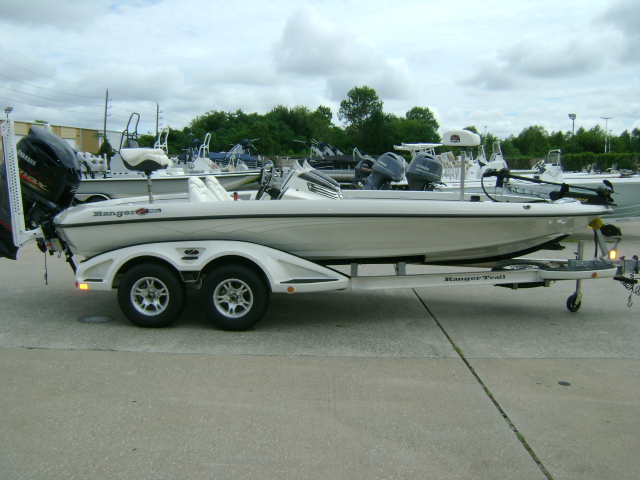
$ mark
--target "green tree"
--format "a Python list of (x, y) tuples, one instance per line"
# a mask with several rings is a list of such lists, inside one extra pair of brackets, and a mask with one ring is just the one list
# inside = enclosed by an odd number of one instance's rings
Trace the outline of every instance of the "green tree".
[(414, 107), (406, 113), (404, 118), (395, 116), (390, 114), (386, 116), (386, 125), (388, 130), (387, 134), (381, 137), (384, 142), (376, 152), (380, 152), (392, 150), (394, 145), (398, 145), (402, 143), (437, 143), (441, 141), (441, 137), (438, 133), (439, 124), (429, 109), (421, 107)]
[(565, 132), (560, 131), (556, 132), (552, 132), (549, 137), (548, 142), (549, 140), (550, 149), (559, 149), (564, 150), (568, 144), (567, 142), (570, 141), (571, 136), (571, 132)]
[(429, 108), (425, 107), (420, 107), (416, 106), (407, 111), (405, 116), (407, 120), (411, 120), (426, 125), (432, 126), (436, 128), (436, 129), (440, 127), (433, 113)]
[(532, 157), (536, 156), (541, 157), (545, 157), (550, 149), (548, 132), (541, 126), (533, 126), (523, 129), (522, 132), (513, 141), (515, 147), (524, 155)]
[(320, 105), (309, 117), (309, 122), (311, 130), (311, 138), (326, 142), (335, 142), (330, 138), (334, 136), (333, 131), (334, 126), (332, 122), (333, 115), (331, 109), (328, 107)]
[(630, 151), (632, 153), (640, 153), (640, 129), (636, 128), (635, 127), (631, 133), (631, 137), (630, 144), (631, 142)]
[(517, 148), (514, 143), (515, 138), (512, 134), (511, 136), (501, 142), (501, 147), (503, 154), (506, 158), (510, 158), (522, 156), (522, 154), (518, 148)]
[(589, 130), (587, 130), (582, 126), (576, 133), (575, 137), (576, 147), (577, 145), (576, 151), (594, 153), (604, 153), (605, 139), (605, 131), (598, 125), (597, 125)]
[(346, 123), (345, 134), (350, 143), (371, 152), (378, 152), (387, 143), (384, 139), (389, 137), (389, 132), (385, 127), (390, 119), (383, 113), (383, 103), (379, 98), (375, 90), (367, 86), (352, 88), (348, 93), (348, 98), (341, 101), (338, 118)]
[(101, 144), (97, 153), (98, 156), (103, 157), (105, 154), (107, 158), (107, 165), (110, 165), (111, 158), (117, 153), (113, 148), (109, 142), (106, 138)]
[(347, 94), (348, 98), (341, 101), (338, 114), (338, 118), (346, 123), (347, 127), (351, 126), (357, 129), (362, 127), (364, 123), (376, 115), (382, 114), (383, 110), (383, 103), (379, 98), (375, 90), (367, 86), (361, 87), (354, 87)]
[(493, 152), (493, 147), (496, 142), (500, 141), (500, 147), (503, 151), (503, 143), (495, 135), (489, 132), (482, 138), (482, 144), (484, 145), (487, 158), (489, 158)]

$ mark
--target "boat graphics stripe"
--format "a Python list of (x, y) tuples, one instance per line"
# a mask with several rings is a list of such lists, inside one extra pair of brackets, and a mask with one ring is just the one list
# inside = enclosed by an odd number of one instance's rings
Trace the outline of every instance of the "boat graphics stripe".
[(244, 214), (210, 215), (183, 217), (153, 217), (125, 216), (114, 218), (114, 216), (96, 216), (96, 221), (80, 223), (66, 223), (62, 224), (54, 222), (55, 226), (63, 229), (125, 224), (168, 222), (204, 221), (217, 220), (258, 219), (313, 218), (351, 218), (355, 219), (364, 218), (411, 218), (415, 219), (436, 218), (449, 218), (453, 219), (468, 218), (536, 218), (540, 217), (557, 218), (582, 217), (592, 217), (596, 215), (592, 212), (581, 214), (572, 213), (556, 214), (551, 214), (547, 212), (540, 213), (514, 214), (489, 214), (485, 215), (469, 214), (444, 214), (432, 213), (426, 214), (386, 213), (377, 213), (349, 214), (333, 213), (328, 214), (320, 213), (290, 214)]

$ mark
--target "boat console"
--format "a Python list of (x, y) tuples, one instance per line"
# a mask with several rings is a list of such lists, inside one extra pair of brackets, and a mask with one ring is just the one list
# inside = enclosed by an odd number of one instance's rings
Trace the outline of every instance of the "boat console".
[(340, 186), (335, 180), (319, 171), (307, 165), (303, 167), (296, 163), (295, 167), (283, 176), (273, 168), (264, 167), (261, 174), (260, 183), (260, 187), (256, 194), (255, 199), (260, 200), (303, 199), (325, 198), (334, 199), (342, 198), (342, 192)]

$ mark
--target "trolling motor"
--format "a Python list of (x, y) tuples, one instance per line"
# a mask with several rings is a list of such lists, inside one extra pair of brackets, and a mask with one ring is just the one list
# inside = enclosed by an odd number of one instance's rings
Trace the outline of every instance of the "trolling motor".
[(611, 196), (614, 192), (613, 186), (610, 181), (605, 179), (602, 186), (595, 188), (546, 181), (534, 178), (516, 175), (512, 174), (509, 169), (505, 168), (498, 170), (490, 170), (484, 173), (481, 180), (482, 189), (489, 198), (494, 201), (498, 201), (485, 190), (484, 177), (496, 177), (496, 188), (501, 188), (507, 184), (509, 179), (514, 179), (536, 184), (556, 186), (560, 188), (548, 192), (549, 200), (556, 201), (565, 198), (573, 198), (585, 204), (598, 205), (615, 205)]

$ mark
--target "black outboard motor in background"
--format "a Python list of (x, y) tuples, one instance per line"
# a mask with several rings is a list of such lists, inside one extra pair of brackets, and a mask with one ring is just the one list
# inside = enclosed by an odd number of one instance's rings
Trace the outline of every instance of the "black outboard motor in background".
[(356, 188), (361, 189), (365, 182), (367, 177), (370, 175), (374, 164), (374, 160), (364, 159), (357, 163), (355, 169), (354, 178), (351, 184), (352, 187)]
[(362, 189), (369, 190), (385, 190), (391, 188), (391, 182), (399, 182), (404, 178), (405, 170), (405, 160), (397, 154), (387, 152), (378, 158), (372, 166), (371, 173), (362, 184)]
[[(39, 226), (46, 227), (54, 216), (71, 205), (81, 179), (81, 171), (77, 161), (76, 155), (69, 145), (60, 137), (40, 127), (31, 127), (28, 135), (22, 138), (17, 144), (18, 165), (21, 183), (23, 209), (27, 229), (33, 229)], [(18, 248), (14, 245), (11, 224), (11, 209), (7, 181), (7, 168), (4, 158), (0, 158), (0, 256), (16, 260)]]
[(407, 168), (406, 175), (409, 190), (426, 191), (433, 191), (437, 184), (441, 184), (443, 169), (443, 165), (440, 159), (426, 153), (422, 153), (415, 156)]

